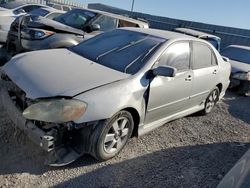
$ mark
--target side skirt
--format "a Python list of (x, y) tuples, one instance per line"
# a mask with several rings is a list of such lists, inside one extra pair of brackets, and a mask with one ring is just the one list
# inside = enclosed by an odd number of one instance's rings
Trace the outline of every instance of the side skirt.
[(197, 112), (203, 110), (205, 108), (204, 103), (202, 105), (198, 105), (183, 111), (161, 119), (157, 121), (147, 124), (143, 125), (143, 124), (139, 126), (138, 135), (141, 136), (163, 125), (166, 123), (186, 116)]

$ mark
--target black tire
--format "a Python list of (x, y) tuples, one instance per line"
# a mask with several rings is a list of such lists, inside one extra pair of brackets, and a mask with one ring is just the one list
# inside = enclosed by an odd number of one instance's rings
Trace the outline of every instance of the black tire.
[(93, 145), (92, 146), (92, 150), (91, 154), (98, 160), (100, 161), (104, 161), (112, 158), (118, 154), (123, 148), (126, 144), (128, 140), (131, 136), (133, 131), (134, 125), (133, 117), (132, 116), (129, 112), (125, 111), (120, 111), (111, 118), (105, 121), (100, 122), (97, 126), (93, 134), (92, 141)]
[(204, 110), (201, 111), (201, 114), (204, 115), (205, 115), (211, 112), (218, 101), (219, 99), (219, 95), (220, 93), (218, 87), (215, 87), (210, 93), (207, 98), (205, 102), (205, 106)]

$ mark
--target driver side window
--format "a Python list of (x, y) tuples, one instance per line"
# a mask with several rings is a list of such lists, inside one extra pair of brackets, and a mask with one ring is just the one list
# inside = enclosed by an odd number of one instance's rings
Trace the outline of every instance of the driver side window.
[(177, 69), (178, 72), (181, 72), (190, 69), (190, 49), (189, 42), (176, 42), (168, 47), (167, 50), (163, 53), (158, 61), (159, 62), (158, 65), (166, 65), (171, 66)]

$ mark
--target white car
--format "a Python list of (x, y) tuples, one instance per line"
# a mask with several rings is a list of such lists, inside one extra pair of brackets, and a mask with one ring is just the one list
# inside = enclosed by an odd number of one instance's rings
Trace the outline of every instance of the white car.
[(222, 55), (230, 59), (230, 63), (232, 67), (231, 72), (231, 82), (230, 86), (231, 88), (235, 88), (236, 92), (237, 90), (239, 95), (250, 96), (250, 47), (248, 46), (232, 45), (230, 45), (221, 51), (221, 55)]
[(54, 19), (54, 18), (63, 14), (67, 12), (64, 11), (55, 9), (56, 8), (48, 7), (44, 7), (37, 9), (33, 10), (26, 15), (29, 15), (37, 17), (41, 16), (42, 17), (50, 19)]
[(7, 39), (8, 32), (10, 28), (11, 23), (15, 20), (15, 18), (21, 15), (23, 15), (35, 9), (43, 7), (48, 7), (44, 5), (34, 4), (29, 4), (22, 2), (18, 1), (16, 2), (12, 2), (0, 5), (0, 43), (5, 43)]

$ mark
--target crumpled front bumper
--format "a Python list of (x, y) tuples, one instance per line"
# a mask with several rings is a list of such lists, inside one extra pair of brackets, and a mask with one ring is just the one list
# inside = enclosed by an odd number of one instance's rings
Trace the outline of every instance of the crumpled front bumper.
[(11, 98), (9, 91), (14, 91), (19, 89), (13, 82), (9, 81), (5, 81), (1, 79), (2, 71), (0, 67), (0, 100), (2, 100), (2, 104), (10, 118), (13, 122), (13, 125), (23, 131), (30, 139), (32, 141), (39, 146), (48, 153), (48, 155), (45, 161), (45, 165), (56, 166), (64, 166), (71, 163), (80, 157), (81, 157), (82, 153), (77, 152), (72, 148), (68, 146), (59, 145), (58, 146), (56, 142), (58, 138), (53, 136), (53, 131), (49, 131), (47, 132), (41, 129), (37, 126), (31, 121), (24, 118), (21, 112), (17, 107), (14, 102)]
[(16, 89), (14, 84), (11, 82), (0, 80), (0, 85), (1, 89), (0, 96), (4, 107), (11, 120), (13, 121), (14, 125), (24, 132), (34, 143), (38, 145), (44, 150), (48, 152), (52, 151), (53, 150), (55, 145), (54, 146), (55, 141), (54, 137), (43, 131), (30, 121), (25, 119), (20, 111), (15, 105), (10, 96), (8, 91)]

